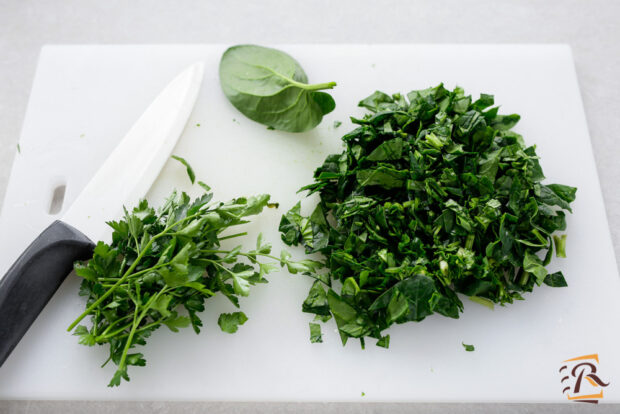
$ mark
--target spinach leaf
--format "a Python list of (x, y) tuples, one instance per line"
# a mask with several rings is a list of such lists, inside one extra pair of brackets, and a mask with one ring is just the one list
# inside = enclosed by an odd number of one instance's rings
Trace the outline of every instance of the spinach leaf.
[(391, 95), (378, 91), (358, 103), (371, 112), (360, 119), (351, 119), (358, 127), (341, 137), (345, 147), (342, 153), (329, 155), (314, 174), (314, 182), (302, 188), (310, 194), (318, 193), (320, 200), (310, 217), (302, 216), (300, 202), (283, 215), (280, 225), (282, 240), (288, 245), (303, 245), (308, 254), (321, 253), (325, 259), (299, 269), (289, 266), (296, 273), (302, 273), (316, 280), (302, 306), (304, 312), (314, 313), (319, 320), (334, 318), (344, 344), (350, 338), (375, 338), (378, 346), (389, 347), (389, 336), (384, 332), (390, 325), (422, 320), (434, 313), (457, 319), (464, 308), (459, 295), (467, 295), (471, 301), (491, 308), (523, 299), (523, 294), (542, 284), (555, 287), (567, 286), (562, 272), (549, 274), (546, 268), (555, 246), (556, 257), (566, 257), (566, 236), (554, 234), (566, 228), (565, 216), (575, 198), (576, 188), (558, 184), (543, 184), (544, 176), (534, 146), (527, 147), (522, 137), (511, 129), (520, 119), (519, 115), (499, 115), (492, 95), (483, 94), (475, 101), (460, 88), (448, 90), (442, 84), (427, 89)]
[(291, 132), (304, 132), (316, 127), (321, 121), (323, 116), (334, 110), (335, 102), (329, 94), (319, 91), (336, 87), (335, 82), (308, 85), (307, 76), (298, 62), (289, 55), (279, 50), (253, 45), (237, 45), (226, 50), (220, 61), (219, 73), (222, 90), (233, 105), (248, 118), (274, 129)]
[(547, 285), (553, 287), (564, 287), (568, 286), (566, 281), (562, 273), (563, 272), (556, 272), (552, 274), (549, 274), (545, 277), (544, 282)]

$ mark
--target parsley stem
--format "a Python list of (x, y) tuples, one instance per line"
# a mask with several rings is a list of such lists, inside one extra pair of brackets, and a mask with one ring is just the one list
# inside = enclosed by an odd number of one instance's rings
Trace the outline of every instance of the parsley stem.
[(132, 344), (133, 337), (136, 333), (137, 327), (142, 319), (146, 314), (152, 304), (158, 299), (160, 295), (164, 293), (169, 287), (165, 286), (158, 293), (151, 297), (138, 317), (137, 316), (139, 307), (137, 303), (135, 309), (133, 323), (131, 331), (130, 331), (122, 354), (121, 359), (118, 365), (119, 369), (123, 369), (125, 367), (125, 363), (128, 351)]
[[(111, 333), (107, 334), (103, 334), (95, 339), (98, 342), (104, 342), (106, 338), (113, 337), (124, 331), (132, 326), (133, 322), (129, 322), (129, 323), (123, 326), (122, 328), (118, 329)], [(133, 315), (128, 315), (131, 316)]]
[(108, 333), (111, 328), (115, 326), (122, 321), (132, 317), (132, 314), (129, 314), (125, 316), (116, 320), (109, 325), (101, 334), (96, 340), (97, 340), (100, 338), (107, 336), (106, 334)]
[(239, 233), (227, 236), (221, 237), (219, 239), (220, 241), (237, 237), (244, 236), (248, 234), (247, 232), (241, 232), (243, 233)]
[[(138, 329), (136, 329), (135, 333), (138, 333), (145, 330), (157, 325), (161, 324), (166, 318), (165, 317), (157, 320), (142, 327)], [(129, 333), (124, 334), (116, 336), (118, 331), (116, 332), (105, 336), (108, 337), (116, 337), (116, 339), (121, 339), (129, 335)]]
[(104, 368), (107, 364), (112, 358), (112, 353), (108, 358), (101, 366), (101, 368)]
[(224, 270), (230, 274), (234, 276), (235, 274), (234, 272), (222, 265), (221, 264), (220, 262), (214, 260), (206, 259), (205, 260), (220, 268)]
[[(239, 252), (236, 254), (247, 257), (257, 256), (261, 256), (265, 257), (270, 258), (279, 262), (282, 262), (280, 258), (273, 256), (269, 254), (261, 253), (247, 253)], [(220, 250), (201, 250), (201, 253), (214, 254), (227, 254), (231, 252), (232, 251)]]
[(140, 253), (136, 259), (122, 277), (110, 288), (98, 299), (85, 310), (67, 329), (67, 331), (71, 331), (74, 327), (96, 307), (105, 299), (114, 292), (114, 290), (124, 282), (139, 263), (154, 241), (158, 238), (165, 234), (165, 231), (153, 237), (146, 245), (144, 250), (140, 252)]
[[(67, 329), (67, 331), (71, 331), (76, 325), (104, 300), (116, 290), (131, 274), (151, 247), (154, 241), (167, 234), (169, 230), (180, 224), (201, 214), (200, 212), (186, 217), (165, 228), (162, 232), (152, 237), (129, 268), (118, 281), (110, 288), (98, 299), (85, 310)], [(152, 270), (150, 268), (143, 271)]]

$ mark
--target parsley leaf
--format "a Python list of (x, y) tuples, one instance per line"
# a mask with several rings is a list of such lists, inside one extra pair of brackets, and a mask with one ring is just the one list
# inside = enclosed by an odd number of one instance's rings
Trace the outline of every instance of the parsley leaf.
[(248, 319), (246, 315), (242, 312), (236, 312), (232, 313), (224, 313), (219, 316), (218, 320), (218, 324), (222, 331), (229, 333), (233, 333), (237, 332), (239, 326), (244, 324)]
[[(199, 334), (202, 324), (199, 314), (205, 310), (205, 301), (220, 292), (238, 307), (238, 295), (248, 296), (251, 287), (259, 283), (266, 283), (265, 275), (278, 268), (279, 258), (270, 255), (271, 246), (258, 236), (257, 249), (247, 252), (238, 247), (228, 251), (220, 247), (221, 240), (242, 236), (247, 233), (224, 234), (229, 228), (246, 223), (249, 216), (259, 214), (269, 203), (269, 195), (242, 197), (227, 202), (211, 203), (213, 195), (206, 184), (199, 182), (200, 187), (206, 192), (192, 201), (187, 194), (174, 191), (157, 211), (144, 200), (131, 210), (125, 210), (124, 219), (107, 223), (113, 228), (112, 243), (98, 242), (90, 260), (75, 264), (76, 275), (83, 278), (79, 295), (86, 297), (86, 309), (69, 327), (79, 339), (79, 343), (88, 346), (109, 345), (109, 359), (118, 367), (108, 386), (119, 386), (122, 380), (129, 381), (128, 367), (146, 365), (144, 354), (131, 352), (138, 346), (145, 345), (151, 334), (162, 325), (174, 332), (190, 326)], [(222, 314), (218, 322), (223, 331), (232, 333), (248, 319), (241, 311), (230, 314)], [(181, 157), (174, 157), (184, 164), (193, 183), (195, 179), (192, 168)], [(90, 317), (90, 327), (78, 325), (85, 317)], [(259, 262), (260, 257), (272, 259), (272, 263)]]

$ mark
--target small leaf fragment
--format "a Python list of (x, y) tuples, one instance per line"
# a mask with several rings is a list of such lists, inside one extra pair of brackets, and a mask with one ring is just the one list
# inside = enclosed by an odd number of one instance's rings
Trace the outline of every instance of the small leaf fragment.
[(223, 332), (232, 333), (230, 334), (237, 332), (239, 326), (244, 324), (248, 319), (246, 315), (242, 312), (236, 312), (232, 313), (223, 313), (219, 316), (218, 320), (218, 324)]
[(183, 158), (179, 156), (173, 155), (170, 157), (182, 163), (186, 168), (187, 173), (190, 180), (193, 185), (195, 181), (195, 174), (190, 164)]
[(309, 324), (310, 332), (310, 342), (313, 343), (322, 343), (323, 341), (322, 337), (321, 328), (319, 324), (310, 322)]

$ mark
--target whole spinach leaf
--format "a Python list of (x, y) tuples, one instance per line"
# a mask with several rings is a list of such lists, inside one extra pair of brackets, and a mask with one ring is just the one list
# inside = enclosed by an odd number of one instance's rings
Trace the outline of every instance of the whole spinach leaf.
[(492, 309), (495, 303), (504, 304), (523, 299), (522, 294), (543, 283), (553, 287), (567, 286), (562, 272), (550, 273), (546, 269), (555, 247), (556, 257), (565, 257), (566, 236), (553, 234), (566, 228), (565, 216), (575, 198), (576, 188), (558, 184), (543, 184), (544, 177), (534, 146), (526, 146), (522, 137), (511, 129), (520, 119), (519, 115), (499, 115), (492, 95), (483, 94), (475, 101), (460, 88), (450, 91), (441, 84), (433, 88), (392, 95), (377, 91), (358, 104), (371, 112), (362, 119), (351, 119), (359, 127), (341, 137), (346, 148), (342, 153), (329, 155), (314, 174), (314, 182), (302, 188), (311, 194), (319, 193), (320, 201), (310, 216), (302, 216), (300, 202), (283, 216), (280, 225), (282, 240), (288, 245), (303, 245), (308, 253), (322, 253), (326, 260), (302, 273), (316, 279), (301, 309), (324, 321), (334, 316), (343, 344), (350, 338), (359, 338), (364, 347), (364, 337), (376, 338), (378, 346), (389, 347), (389, 336), (383, 333), (391, 324), (422, 320), (434, 313), (457, 319), (464, 308), (458, 294)]
[(334, 110), (335, 102), (329, 94), (319, 91), (333, 88), (337, 83), (332, 82), (309, 85), (307, 75), (297, 61), (287, 54), (279, 50), (253, 45), (238, 45), (227, 49), (221, 59), (219, 69), (220, 82), (223, 91), (231, 103), (248, 118), (274, 129), (291, 132), (304, 132), (316, 127), (321, 121), (323, 116)]

